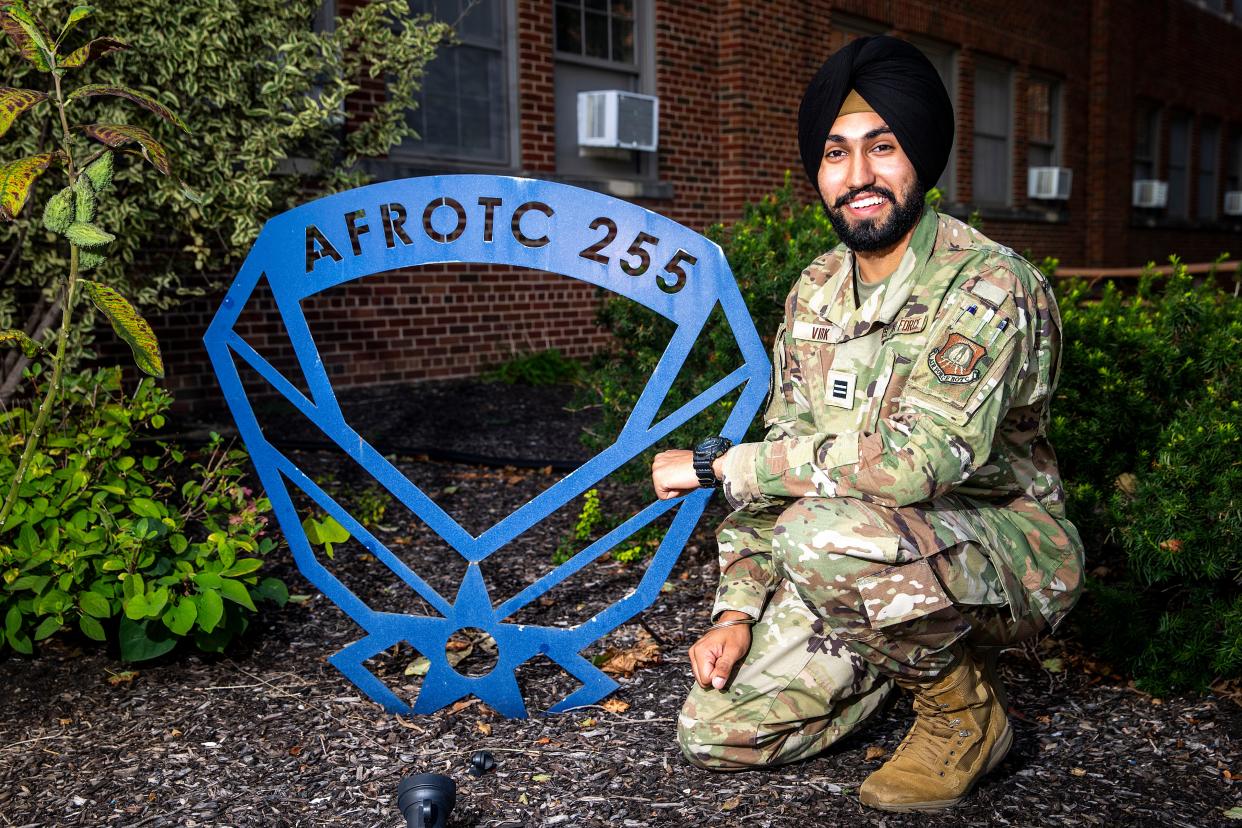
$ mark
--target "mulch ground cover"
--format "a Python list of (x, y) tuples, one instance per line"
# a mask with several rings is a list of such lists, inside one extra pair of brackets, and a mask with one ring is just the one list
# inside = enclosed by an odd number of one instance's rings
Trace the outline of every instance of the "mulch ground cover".
[[(1242, 804), (1235, 775), (1242, 775), (1242, 707), (1228, 694), (1157, 699), (1139, 692), (1064, 636), (1005, 651), (999, 668), (1009, 690), (1016, 744), (1006, 760), (960, 807), (936, 815), (883, 814), (859, 805), (856, 789), (898, 743), (912, 720), (908, 699), (899, 699), (854, 734), (813, 759), (786, 767), (735, 774), (705, 772), (683, 761), (674, 737), (677, 712), (692, 680), (686, 650), (706, 627), (717, 574), (710, 529), (724, 512), (716, 500), (653, 607), (588, 650), (622, 685), (604, 703), (553, 716), (539, 713), (572, 691), (577, 683), (547, 659), (528, 662), (519, 672), (531, 718), (509, 721), (472, 697), (430, 716), (391, 716), (364, 696), (325, 660), (362, 633), (346, 616), (305, 582), (282, 553), (272, 567), (306, 601), (260, 612), (246, 640), (221, 658), (186, 652), (135, 667), (74, 639), (53, 639), (35, 657), (0, 660), (0, 826), (403, 826), (395, 805), (397, 782), (414, 771), (448, 774), (459, 786), (451, 826), (798, 826), (1190, 826), (1241, 825), (1226, 813)], [(580, 461), (587, 456), (574, 435), (591, 421), (590, 412), (564, 412), (567, 391), (453, 382), (342, 395), (345, 409), (367, 438), (393, 448), (394, 463), (474, 533), (492, 524), (563, 476), (551, 461)], [(642, 566), (603, 559), (522, 612), (532, 624), (577, 624), (615, 601), (637, 582)], [(401, 506), (390, 503), (374, 522), (373, 531), (442, 594), (453, 596), (465, 565)], [(486, 560), (484, 570), (493, 599), (514, 593), (549, 569), (551, 552), (574, 525), (577, 509), (571, 506)], [(339, 545), (330, 565), (373, 608), (425, 613), (427, 606), (359, 545)], [(326, 449), (294, 452), (297, 462), (353, 508), (375, 512), (382, 499), (341, 453)], [(411, 702), (421, 681), (418, 652), (398, 646), (367, 662), (373, 672)], [(643, 504), (639, 486), (606, 483), (598, 488), (605, 511), (626, 516)], [(532, 467), (468, 464), (395, 450), (419, 448), (533, 461)], [(488, 641), (457, 639), (453, 656), (467, 675), (487, 669)], [(472, 753), (491, 751), (497, 766), (478, 778), (469, 773)], [(280, 419), (283, 439), (307, 446), (317, 436)]]

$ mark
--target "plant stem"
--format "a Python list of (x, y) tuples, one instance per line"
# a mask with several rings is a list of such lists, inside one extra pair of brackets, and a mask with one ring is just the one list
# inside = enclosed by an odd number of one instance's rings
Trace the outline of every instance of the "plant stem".
[[(59, 396), (68, 333), (73, 311), (79, 264), (79, 248), (71, 243), (70, 267), (63, 304), (62, 317), (56, 352), (53, 358), (53, 372), (47, 393), (41, 405), (4, 503), (0, 511), (0, 534), (4, 530), (15, 503), (26, 473), (52, 409)], [(62, 143), (71, 188), (76, 181), (70, 142), (70, 134), (58, 72), (54, 70), (52, 74), (55, 86), (55, 101), (59, 112), (62, 129)]]

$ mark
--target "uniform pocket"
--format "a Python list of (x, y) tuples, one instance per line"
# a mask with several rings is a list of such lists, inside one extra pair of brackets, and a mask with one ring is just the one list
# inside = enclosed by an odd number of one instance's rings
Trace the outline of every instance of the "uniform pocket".
[(978, 307), (962, 299), (951, 312), (952, 322), (933, 333), (929, 349), (917, 358), (904, 393), (906, 399), (917, 406), (928, 408), (959, 425), (965, 424), (1001, 382), (1015, 352), (1017, 335), (1017, 310), (1012, 298), (1007, 298), (998, 311), (986, 310), (980, 320)]
[(953, 605), (927, 560), (921, 559), (914, 562), (892, 567), (877, 574), (857, 579), (856, 586), (862, 598), (865, 612), (873, 629), (882, 629), (891, 625), (916, 619)]

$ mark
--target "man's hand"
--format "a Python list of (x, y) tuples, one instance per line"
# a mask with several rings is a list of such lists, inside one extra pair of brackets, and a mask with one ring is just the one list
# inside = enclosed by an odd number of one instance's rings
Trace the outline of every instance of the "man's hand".
[[(693, 452), (689, 450), (669, 450), (657, 454), (653, 460), (652, 469), (652, 480), (657, 498), (663, 500), (685, 495), (699, 488), (699, 482), (693, 466)], [(718, 480), (723, 476), (723, 466), (725, 454), (713, 461), (713, 470)]]
[[(707, 631), (688, 651), (695, 678), (703, 688), (712, 687), (718, 690), (723, 689), (735, 665), (742, 660), (748, 651), (751, 643), (750, 625), (738, 624), (729, 627)], [(726, 611), (721, 614), (721, 621), (745, 618), (750, 618), (744, 612)]]

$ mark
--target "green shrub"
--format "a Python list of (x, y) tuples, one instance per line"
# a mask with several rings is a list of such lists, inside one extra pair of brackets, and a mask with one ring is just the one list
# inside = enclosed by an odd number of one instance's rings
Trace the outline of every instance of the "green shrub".
[(1067, 486), (1069, 513), (1086, 540), (1089, 565), (1097, 574), (1088, 583), (1088, 596), (1075, 619), (1085, 641), (1134, 674), (1141, 688), (1158, 693), (1205, 687), (1213, 678), (1242, 675), (1242, 607), (1237, 586), (1242, 579), (1242, 446), (1242, 381), (1242, 302), (1208, 283), (1197, 286), (1174, 258), (1174, 274), (1166, 280), (1147, 274), (1129, 298), (1111, 284), (1094, 300), (1082, 282), (1063, 283), (1060, 302), (1065, 332), (1063, 363), (1050, 433)]
[[(127, 399), (121, 393), (118, 367), (66, 376), (63, 408), (56, 413), (50, 436), (35, 454), (0, 548), (0, 618), (4, 619), (0, 646), (30, 655), (36, 642), (71, 627), (93, 640), (117, 642), (122, 658), (135, 661), (163, 655), (185, 638), (202, 650), (218, 652), (245, 629), (258, 597), (283, 605), (289, 594), (280, 579), (260, 576), (265, 558), (277, 545), (265, 531), (269, 500), (254, 497), (241, 481), (247, 454), (227, 447), (215, 433), (203, 451), (187, 453), (165, 441), (140, 440), (141, 433), (162, 427), (171, 396), (145, 378)], [(24, 435), (37, 414), (29, 407), (15, 407), (0, 416), (0, 486), (13, 477)], [(30, 370), (42, 382), (38, 365)]]
[(570, 384), (576, 381), (582, 370), (581, 364), (561, 354), (558, 349), (548, 349), (542, 351), (516, 355), (485, 372), (483, 378), (490, 381), (497, 381), (512, 385), (545, 386)]

